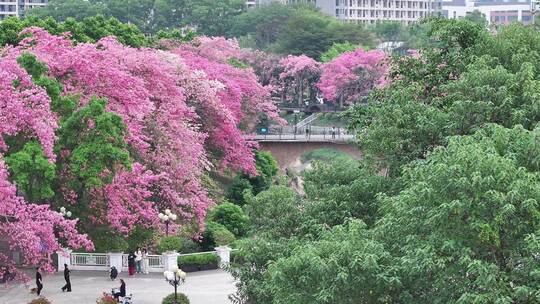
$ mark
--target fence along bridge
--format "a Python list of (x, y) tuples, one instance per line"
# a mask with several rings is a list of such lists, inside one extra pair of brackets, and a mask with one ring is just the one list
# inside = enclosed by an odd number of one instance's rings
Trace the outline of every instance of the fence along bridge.
[(262, 128), (258, 134), (254, 134), (251, 138), (256, 141), (261, 142), (322, 142), (340, 144), (344, 144), (352, 142), (356, 139), (354, 134), (349, 134), (346, 129), (340, 128), (318, 127), (313, 126), (301, 127), (303, 128), (292, 126), (285, 126), (283, 127), (271, 127), (267, 129)]

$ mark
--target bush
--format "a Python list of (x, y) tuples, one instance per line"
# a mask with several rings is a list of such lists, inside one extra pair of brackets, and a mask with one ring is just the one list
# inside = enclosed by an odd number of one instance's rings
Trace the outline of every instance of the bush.
[(244, 195), (245, 191), (251, 192), (253, 191), (253, 187), (248, 179), (245, 178), (238, 174), (233, 181), (231, 185), (227, 191), (226, 197), (231, 201), (241, 206), (245, 203), (244, 199)]
[(186, 237), (182, 237), (184, 238), (180, 238), (181, 246), (179, 252), (182, 253), (191, 253), (198, 252), (199, 250), (199, 243), (190, 238)]
[(218, 263), (219, 259), (219, 258), (216, 254), (212, 253), (206, 253), (204, 254), (199, 254), (183, 256), (179, 256), (177, 262), (178, 260), (178, 264), (180, 267), (187, 265), (191, 265), (202, 266), (210, 264)]
[(35, 299), (28, 303), (31, 304), (51, 304), (51, 303), (48, 299), (40, 297), (40, 298)]
[[(189, 304), (190, 302), (186, 295), (182, 293), (177, 293), (177, 303), (180, 304)], [(162, 304), (174, 304), (175, 295), (172, 293), (163, 299)]]
[(98, 233), (92, 234), (96, 236), (96, 238), (91, 238), (94, 240), (95, 250), (97, 252), (125, 252), (128, 250), (129, 246), (128, 242), (121, 236), (117, 235), (114, 233), (108, 231), (100, 235)]
[(246, 235), (250, 228), (250, 224), (248, 216), (244, 212), (241, 207), (231, 203), (224, 203), (215, 207), (212, 211), (209, 216), (209, 220), (220, 224), (227, 228), (231, 232), (237, 237), (242, 237)]
[(206, 224), (206, 228), (202, 236), (201, 248), (205, 251), (212, 250), (216, 247), (229, 244), (235, 241), (234, 235), (224, 226), (216, 222), (208, 221)]
[(97, 300), (96, 304), (115, 304), (117, 303), (115, 299), (111, 296), (106, 294), (102, 294), (104, 295), (102, 296), (98, 299)]
[(179, 251), (181, 248), (182, 244), (180, 239), (176, 236), (170, 236), (168, 237), (162, 237), (159, 241), (156, 249), (159, 254), (170, 251)]

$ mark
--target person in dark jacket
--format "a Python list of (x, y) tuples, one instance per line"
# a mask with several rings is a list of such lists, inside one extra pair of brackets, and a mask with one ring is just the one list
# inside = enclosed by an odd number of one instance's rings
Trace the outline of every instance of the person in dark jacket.
[(62, 292), (67, 291), (67, 292), (71, 292), (72, 291), (71, 288), (70, 275), (70, 271), (67, 264), (64, 264), (64, 276), (66, 283), (61, 289), (62, 289)]
[(118, 302), (119, 298), (120, 297), (125, 297), (126, 295), (126, 288), (125, 283), (123, 279), (120, 279), (121, 284), (120, 289), (120, 291), (113, 294), (114, 297)]
[(110, 277), (112, 281), (113, 279), (113, 281), (117, 278), (118, 274), (118, 271), (115, 266), (112, 266), (110, 272)]
[(42, 276), (39, 270), (41, 269), (38, 266), (36, 269), (36, 276), (37, 294), (38, 296), (41, 295), (41, 292), (43, 288), (43, 281)]
[(136, 265), (135, 260), (136, 257), (132, 250), (128, 256), (128, 263), (129, 275), (131, 276), (135, 274)]

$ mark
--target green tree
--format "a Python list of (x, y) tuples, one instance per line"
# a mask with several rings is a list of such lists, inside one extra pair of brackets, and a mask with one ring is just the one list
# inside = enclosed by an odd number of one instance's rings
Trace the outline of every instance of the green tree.
[(245, 207), (247, 213), (253, 225), (253, 229), (259, 233), (263, 233), (276, 238), (287, 237), (297, 234), (300, 227), (301, 209), (302, 203), (298, 196), (292, 189), (282, 186), (272, 186), (267, 190), (260, 193), (255, 196), (251, 195), (247, 197), (247, 203)]
[(231, 203), (226, 202), (216, 206), (210, 213), (208, 217), (210, 221), (218, 223), (222, 225), (239, 238), (245, 236), (250, 229), (250, 223), (249, 219), (242, 209), (242, 208), (236, 205)]
[(353, 44), (348, 42), (343, 42), (345, 43), (335, 43), (326, 51), (322, 54), (321, 55), (321, 61), (325, 63), (332, 61), (333, 59), (338, 57), (342, 54), (346, 52), (353, 51), (361, 47), (361, 46)]
[(483, 13), (476, 9), (471, 12), (467, 12), (465, 17), (463, 18), (465, 19), (475, 23), (479, 24), (483, 26), (487, 26), (488, 22), (487, 23), (486, 17)]
[(311, 13), (290, 18), (280, 33), (273, 49), (280, 53), (296, 55), (305, 55), (315, 59), (319, 59), (322, 53), (331, 47), (334, 41), (333, 37), (334, 33), (329, 29), (329, 25), (333, 21), (318, 14)]
[(403, 27), (401, 23), (392, 21), (382, 21), (376, 23), (373, 30), (377, 36), (384, 41), (399, 41), (402, 35)]
[(205, 251), (210, 251), (219, 246), (228, 245), (234, 242), (236, 238), (233, 233), (228, 230), (224, 225), (211, 221), (206, 221), (205, 229), (202, 235), (202, 239), (200, 242), (201, 249)]
[(105, 111), (107, 100), (92, 98), (89, 104), (77, 110), (64, 121), (58, 131), (58, 149), (67, 149), (72, 152), (62, 162), (67, 162), (74, 178), (68, 183), (77, 191), (87, 190), (111, 182), (115, 172), (119, 166), (130, 167), (130, 159), (125, 140), (126, 126), (118, 115)]
[(377, 194), (382, 193), (389, 193), (392, 186), (391, 179), (380, 175), (363, 162), (352, 160), (342, 160), (331, 162), (315, 162), (312, 169), (305, 172), (304, 177), (304, 188), (307, 197), (306, 208), (306, 217), (313, 220), (311, 224), (316, 223), (328, 226), (334, 226), (342, 224), (351, 218), (360, 219), (371, 227), (379, 217)]
[(270, 152), (263, 151), (257, 150), (255, 153), (255, 159), (256, 167), (258, 175), (249, 179), (253, 187), (254, 195), (264, 190), (269, 188), (275, 175), (277, 174), (279, 168), (277, 162)]
[(50, 17), (58, 21), (64, 21), (70, 17), (78, 20), (104, 13), (105, 6), (95, 3), (98, 1), (76, 0), (49, 0), (46, 6), (29, 10), (26, 14), (29, 16), (33, 16), (42, 19)]
[(76, 42), (95, 42), (103, 37), (114, 36), (122, 43), (134, 47), (139, 47), (149, 45), (150, 41), (135, 25), (122, 23), (117, 18), (106, 18), (100, 15), (84, 18), (80, 21), (76, 21), (74, 18), (66, 18), (65, 21), (58, 22), (51, 18), (41, 19), (38, 17), (33, 16), (22, 19), (14, 18), (6, 18), (0, 22), (0, 45), (17, 45), (22, 38), (19, 34), (24, 28), (35, 26), (43, 28), (52, 34), (59, 35), (65, 32), (70, 32), (72, 40)]
[(243, 12), (246, 9), (245, 0), (187, 0), (185, 10), (186, 14), (182, 24), (189, 25), (197, 27), (198, 31), (202, 34), (210, 36), (223, 36), (231, 29), (231, 20), (237, 15)]
[(34, 203), (38, 203), (54, 196), (54, 192), (52, 188), (56, 175), (56, 168), (43, 153), (41, 146), (37, 141), (29, 141), (24, 145), (23, 149), (15, 153), (9, 155), (5, 157), (5, 161), (10, 171), (10, 176), (17, 186), (22, 192), (27, 201)]
[(259, 7), (255, 9), (251, 9), (233, 18), (228, 35), (235, 37), (252, 37), (255, 48), (263, 49), (276, 42), (281, 31), (287, 22), (291, 17), (302, 13), (303, 10), (312, 10), (312, 8), (304, 6), (300, 7), (281, 4), (277, 2), (272, 3)]
[(540, 146), (538, 142), (540, 128), (528, 131), (519, 126), (512, 129), (491, 125), (471, 136), (453, 137), (447, 146), (439, 148), (429, 155), (425, 161), (420, 161), (406, 168), (404, 175), (404, 190), (395, 196), (389, 196), (382, 199), (384, 215), (375, 229), (378, 239), (385, 243), (387, 248), (396, 259), (393, 266), (400, 274), (403, 291), (395, 301), (403, 303), (496, 303), (501, 301), (508, 303), (532, 303), (538, 300), (537, 260), (539, 213), (537, 203), (540, 199), (540, 185), (539, 164)]
[(244, 195), (247, 193), (253, 193), (253, 187), (248, 179), (241, 175), (237, 175), (234, 179), (230, 187), (227, 189), (226, 196), (228, 199), (238, 205), (242, 206), (245, 204)]
[(301, 304), (322, 303), (390, 303), (392, 291), (399, 281), (386, 265), (392, 260), (389, 253), (385, 251), (384, 246), (370, 238), (370, 233), (363, 222), (354, 220), (342, 226), (338, 226), (324, 233), (320, 240), (305, 243), (295, 248), (289, 256), (280, 258), (269, 266), (263, 286), (267, 287), (267, 292), (272, 295), (272, 301), (257, 303), (296, 303)]

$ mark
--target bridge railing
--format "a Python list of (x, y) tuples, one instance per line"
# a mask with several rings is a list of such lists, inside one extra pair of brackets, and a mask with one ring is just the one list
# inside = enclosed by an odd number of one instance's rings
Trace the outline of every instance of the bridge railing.
[(271, 126), (263, 133), (255, 135), (254, 139), (259, 141), (263, 140), (282, 141), (300, 140), (303, 141), (323, 141), (344, 142), (354, 140), (355, 136), (354, 134), (350, 134), (346, 129), (342, 128), (323, 127), (309, 126), (304, 128), (300, 128), (293, 126)]

